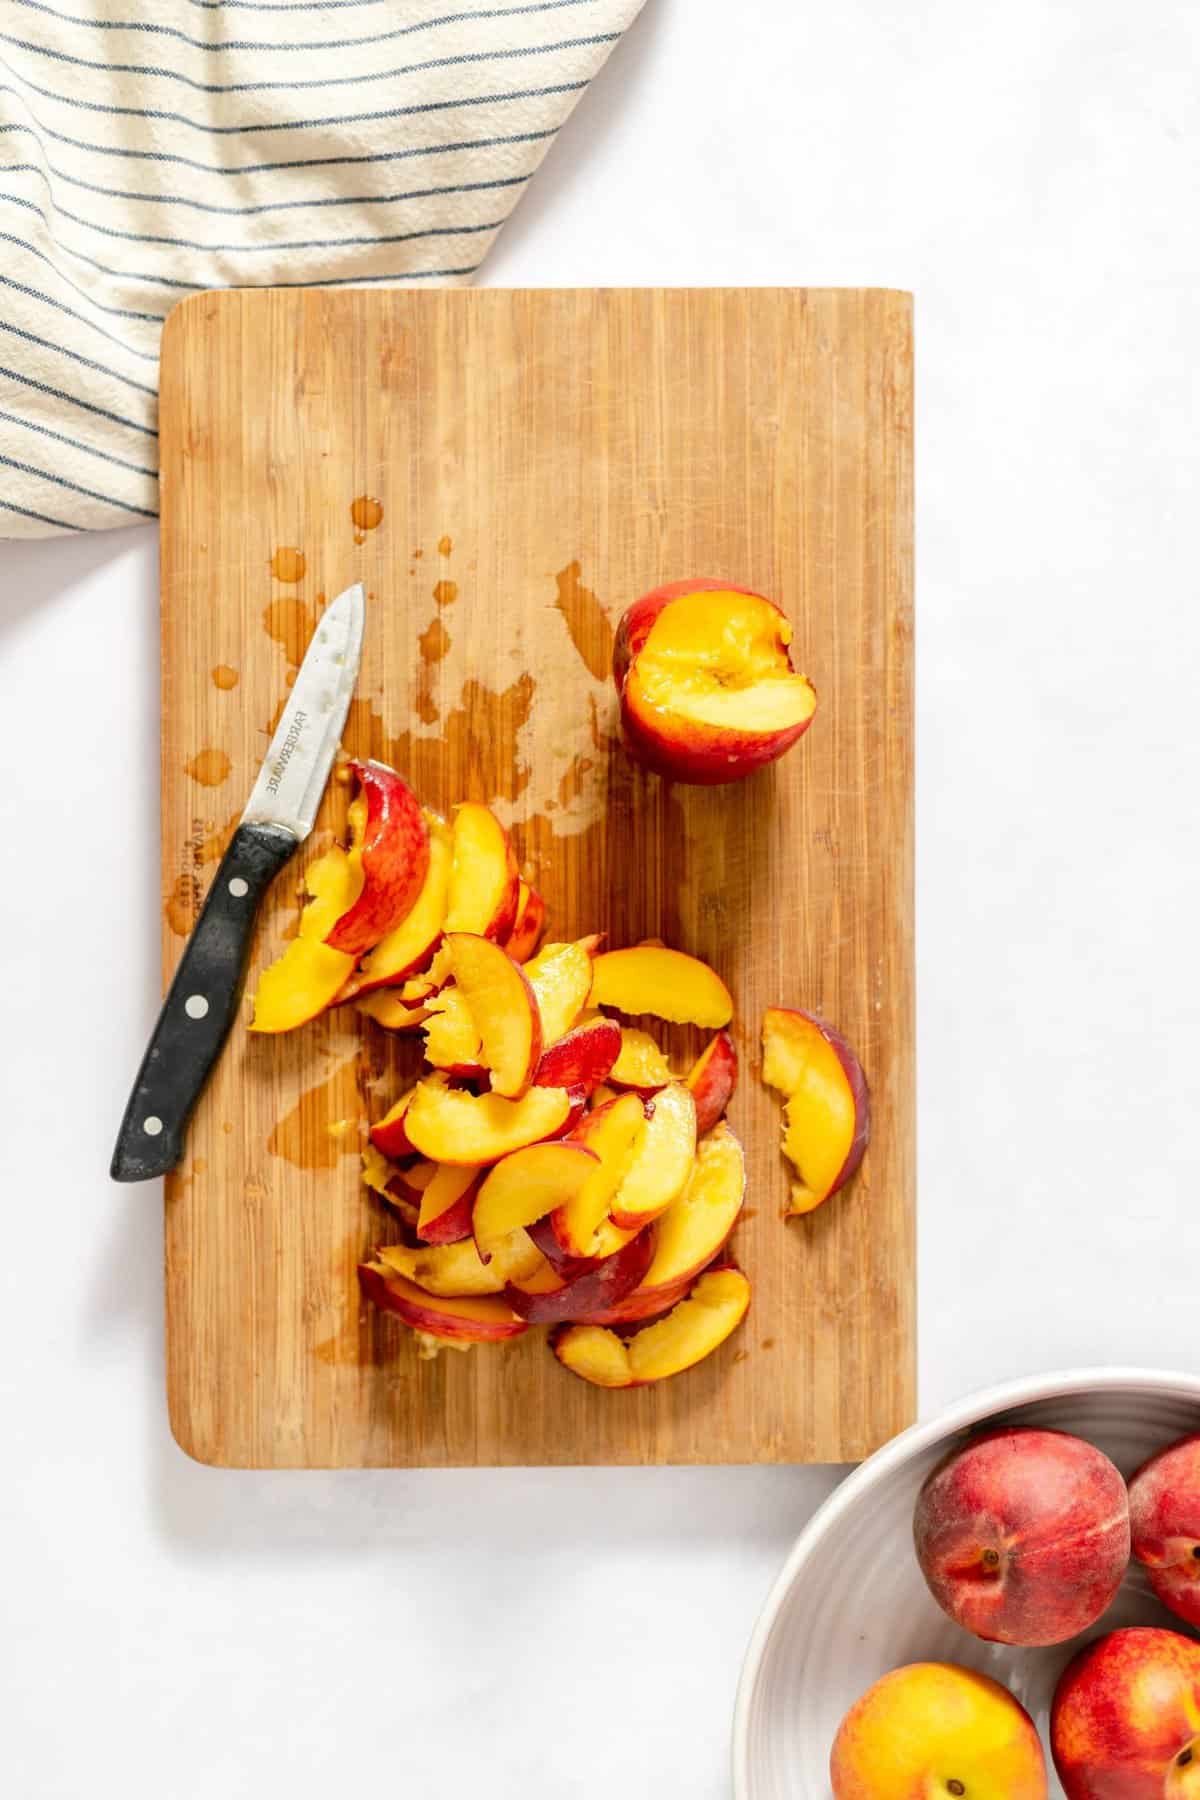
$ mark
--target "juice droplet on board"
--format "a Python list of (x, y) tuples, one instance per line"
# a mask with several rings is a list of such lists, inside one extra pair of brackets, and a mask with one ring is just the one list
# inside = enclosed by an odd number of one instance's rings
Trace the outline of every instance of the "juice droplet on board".
[(452, 541), (449, 535), (443, 535), (439, 541), (437, 547), (440, 555), (447, 558), (451, 555), (453, 547)]
[(306, 558), (301, 550), (292, 546), (280, 546), (274, 551), (270, 563), (271, 573), (277, 580), (287, 583), (297, 583), (303, 578), (306, 568)]
[(364, 494), (353, 500), (350, 507), (351, 520), (358, 532), (363, 533), (375, 529), (382, 520), (384, 512), (382, 504), (376, 499)]
[(214, 684), (219, 690), (232, 690), (239, 682), (239, 673), (235, 668), (224, 664), (218, 664), (211, 670), (211, 677)]
[(199, 752), (184, 765), (186, 773), (201, 785), (208, 787), (218, 786), (229, 776), (231, 765), (230, 758), (223, 749), (204, 749)]
[(298, 666), (316, 627), (316, 618), (311, 608), (296, 597), (286, 596), (269, 602), (263, 613), (263, 626), (269, 637), (282, 648), (289, 662)]
[(433, 597), (439, 607), (452, 605), (458, 596), (458, 587), (455, 582), (448, 580), (440, 580), (433, 589)]

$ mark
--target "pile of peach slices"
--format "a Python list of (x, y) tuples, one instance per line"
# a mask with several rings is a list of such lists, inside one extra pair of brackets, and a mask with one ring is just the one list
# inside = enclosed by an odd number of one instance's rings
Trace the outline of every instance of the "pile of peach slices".
[[(403, 1241), (382, 1247), (358, 1270), (364, 1295), (413, 1329), (424, 1353), (516, 1338), (535, 1324), (553, 1326), (552, 1349), (565, 1368), (600, 1387), (632, 1388), (679, 1373), (707, 1357), (735, 1331), (749, 1307), (750, 1283), (725, 1252), (746, 1192), (744, 1151), (723, 1117), (738, 1075), (730, 992), (708, 964), (655, 940), (607, 952), (597, 935), (538, 947), (547, 913), (540, 895), (521, 878), (507, 833), (488, 807), (469, 802), (456, 807), (452, 825), (421, 806), (398, 773), (379, 762), (351, 763), (359, 787), (349, 809), (350, 848), (335, 846), (309, 868), (298, 934), (259, 981), (252, 1030), (281, 1033), (347, 1001), (386, 1030), (424, 1033), (425, 1071), (370, 1130), (363, 1177), (397, 1219)], [(764, 1077), (788, 1096), (784, 1150), (797, 1168), (791, 1211), (810, 1211), (854, 1174), (867, 1141), (867, 1089), (856, 1057), (838, 1034), (808, 1014), (772, 1008), (764, 1020)], [(650, 1032), (617, 1022), (612, 1013), (700, 1026), (714, 1033), (690, 1071), (676, 1075)]]

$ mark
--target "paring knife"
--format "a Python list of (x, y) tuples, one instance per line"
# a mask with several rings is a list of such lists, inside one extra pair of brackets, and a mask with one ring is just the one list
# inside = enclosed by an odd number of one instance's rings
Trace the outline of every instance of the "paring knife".
[(311, 831), (339, 743), (360, 666), (366, 599), (360, 583), (342, 592), (323, 613), (309, 646), (240, 823), (218, 868), (167, 995), (133, 1089), (120, 1130), (111, 1166), (113, 1180), (138, 1181), (160, 1176), (176, 1166), (182, 1155), (187, 1122), (235, 1020), (258, 906), (272, 880)]

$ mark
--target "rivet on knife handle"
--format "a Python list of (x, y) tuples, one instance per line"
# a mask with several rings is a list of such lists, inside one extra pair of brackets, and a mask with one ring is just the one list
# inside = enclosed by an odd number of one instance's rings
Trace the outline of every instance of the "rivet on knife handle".
[(244, 823), (237, 831), (217, 871), (166, 998), (132, 1091), (110, 1166), (114, 1181), (140, 1181), (159, 1176), (174, 1168), (181, 1158), (187, 1122), (236, 1018), (258, 905), (272, 880), (298, 847), (297, 836), (279, 826)]

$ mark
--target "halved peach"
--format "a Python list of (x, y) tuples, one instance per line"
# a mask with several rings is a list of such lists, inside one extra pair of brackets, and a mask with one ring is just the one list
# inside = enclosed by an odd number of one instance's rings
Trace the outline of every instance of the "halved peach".
[(415, 1085), (401, 1095), (380, 1121), (372, 1125), (369, 1130), (370, 1142), (384, 1155), (393, 1159), (398, 1159), (416, 1154), (416, 1148), (408, 1138), (405, 1122), (406, 1115), (416, 1093)]
[(653, 1254), (653, 1233), (639, 1233), (613, 1255), (581, 1264), (569, 1271), (556, 1271), (548, 1264), (531, 1276), (511, 1278), (504, 1291), (511, 1308), (532, 1323), (555, 1324), (577, 1319), (615, 1304), (639, 1285)]
[(614, 1088), (633, 1090), (648, 1098), (668, 1084), (673, 1077), (662, 1050), (649, 1033), (632, 1027), (622, 1027), (620, 1052), (606, 1079)]
[(512, 929), (516, 914), (519, 891), (519, 874), (507, 832), (486, 806), (468, 801), (456, 807), (453, 825), (452, 864), (444, 925), (445, 932), (466, 932), (503, 941)]
[(713, 1129), (724, 1113), (735, 1089), (738, 1072), (738, 1055), (731, 1034), (724, 1029), (715, 1034), (687, 1074), (686, 1083), (695, 1100), (698, 1136), (702, 1137)]
[(425, 808), (424, 816), (428, 837), (428, 863), (423, 883), (408, 913), (371, 949), (347, 984), (342, 998), (349, 998), (383, 988), (391, 988), (427, 966), (441, 940), (448, 899), (448, 891), (452, 859), (452, 839), (449, 826), (440, 816)]
[(699, 1141), (691, 1173), (682, 1193), (658, 1220), (654, 1256), (642, 1279), (642, 1289), (664, 1292), (693, 1279), (711, 1263), (728, 1240), (743, 1206), (746, 1183), (745, 1160), (741, 1144), (728, 1125), (721, 1123)]
[(750, 1300), (750, 1284), (740, 1270), (728, 1268), (701, 1275), (688, 1294), (664, 1318), (645, 1326), (624, 1341), (610, 1328), (575, 1324), (554, 1335), (553, 1349), (560, 1362), (574, 1373), (598, 1386), (617, 1388), (637, 1386), (676, 1375), (696, 1365), (726, 1341), (745, 1316)]
[(652, 1014), (669, 1021), (719, 1028), (729, 1023), (733, 1009), (732, 998), (724, 983), (706, 963), (683, 952), (656, 945), (642, 944), (595, 956), (590, 1001), (593, 1006), (609, 1006), (630, 1015)]
[(570, 1257), (587, 1258), (596, 1255), (596, 1233), (608, 1214), (613, 1197), (631, 1169), (647, 1133), (646, 1107), (636, 1094), (626, 1094), (587, 1114), (574, 1129), (572, 1139), (594, 1152), (599, 1161), (579, 1190), (569, 1196), (549, 1214), (552, 1230), (563, 1251)]
[(612, 1198), (610, 1210), (613, 1223), (623, 1229), (637, 1229), (664, 1213), (682, 1194), (692, 1170), (696, 1152), (695, 1106), (690, 1091), (680, 1082), (672, 1082), (645, 1105), (648, 1115), (645, 1131), (631, 1165)]
[(763, 1080), (786, 1096), (783, 1150), (800, 1178), (792, 1184), (789, 1211), (792, 1215), (809, 1213), (848, 1182), (860, 1165), (870, 1136), (870, 1106), (868, 1085), (857, 1056), (845, 1038), (831, 1026), (813, 1015), (797, 1009), (767, 1008), (763, 1021)]
[(527, 1145), (556, 1136), (569, 1128), (572, 1115), (582, 1105), (583, 1095), (577, 1090), (533, 1087), (517, 1101), (492, 1093), (477, 1094), (450, 1087), (444, 1077), (434, 1074), (419, 1082), (404, 1117), (405, 1133), (417, 1153), (443, 1163), (488, 1165)]
[(382, 1310), (393, 1313), (416, 1332), (450, 1342), (497, 1342), (522, 1334), (528, 1327), (500, 1296), (487, 1295), (458, 1297), (434, 1296), (390, 1269), (384, 1262), (360, 1264), (357, 1272), (364, 1296)]
[(347, 908), (324, 939), (331, 948), (359, 956), (376, 945), (408, 915), (424, 884), (430, 856), (429, 834), (424, 813), (412, 791), (395, 770), (379, 761), (356, 761), (350, 765), (361, 786), (349, 810), (351, 840), (348, 861), (356, 890)]
[(515, 962), (524, 963), (535, 953), (545, 923), (546, 905), (540, 894), (521, 879), (516, 915), (512, 929), (503, 946)]
[(620, 1030), (617, 1023), (599, 1014), (576, 1025), (541, 1054), (534, 1076), (535, 1084), (541, 1086), (581, 1086), (589, 1095), (606, 1079), (618, 1055), (621, 1041)]
[(539, 1272), (550, 1268), (522, 1230), (497, 1245), (488, 1266), (481, 1261), (471, 1237), (451, 1244), (381, 1247), (375, 1251), (375, 1261), (434, 1295), (451, 1297), (503, 1293), (507, 1281), (534, 1280)]
[(426, 1059), (432, 1066), (449, 1074), (477, 1077), (484, 1072), (482, 1041), (477, 1022), (462, 990), (452, 983), (430, 996), (426, 1006), (427, 1016), (424, 1026)]
[(518, 1098), (529, 1086), (542, 1049), (542, 1022), (533, 988), (521, 968), (502, 947), (487, 938), (464, 933), (450, 933), (445, 937), (456, 987), (445, 991), (462, 996), (477, 1030), (482, 1047), (482, 1062), (491, 1075), (491, 1091), (509, 1098)]
[(251, 1030), (258, 1033), (281, 1033), (307, 1022), (337, 1000), (354, 968), (354, 955), (331, 947), (324, 939), (353, 902), (356, 880), (346, 851), (336, 845), (308, 866), (303, 883), (311, 898), (301, 914), (298, 935), (275, 962), (262, 971), (254, 997)]
[(541, 1017), (544, 1045), (551, 1046), (576, 1024), (586, 1004), (593, 981), (594, 958), (603, 938), (593, 935), (571, 943), (553, 943), (545, 945), (535, 958), (524, 965), (526, 975), (533, 989)]
[(418, 1029), (429, 1017), (428, 1009), (420, 1005), (409, 1005), (396, 990), (382, 987), (363, 996), (356, 1004), (358, 1011), (384, 1029), (399, 1033), (409, 1033)]
[(432, 1244), (452, 1244), (470, 1236), (475, 1199), (482, 1179), (482, 1169), (478, 1166), (438, 1162), (435, 1173), (422, 1192), (416, 1233), (423, 1241)]
[(781, 756), (807, 730), (816, 709), (816, 694), (806, 678), (794, 672), (790, 659), (791, 624), (776, 604), (748, 590), (707, 578), (661, 586), (626, 610), (618, 628), (613, 663), (625, 742), (639, 761), (670, 779), (709, 786), (741, 779)]
[(598, 1153), (581, 1142), (562, 1140), (534, 1144), (514, 1152), (494, 1164), (479, 1188), (472, 1217), (473, 1235), (480, 1259), (487, 1264), (496, 1247), (516, 1231), (528, 1227), (579, 1192), (599, 1165)]

